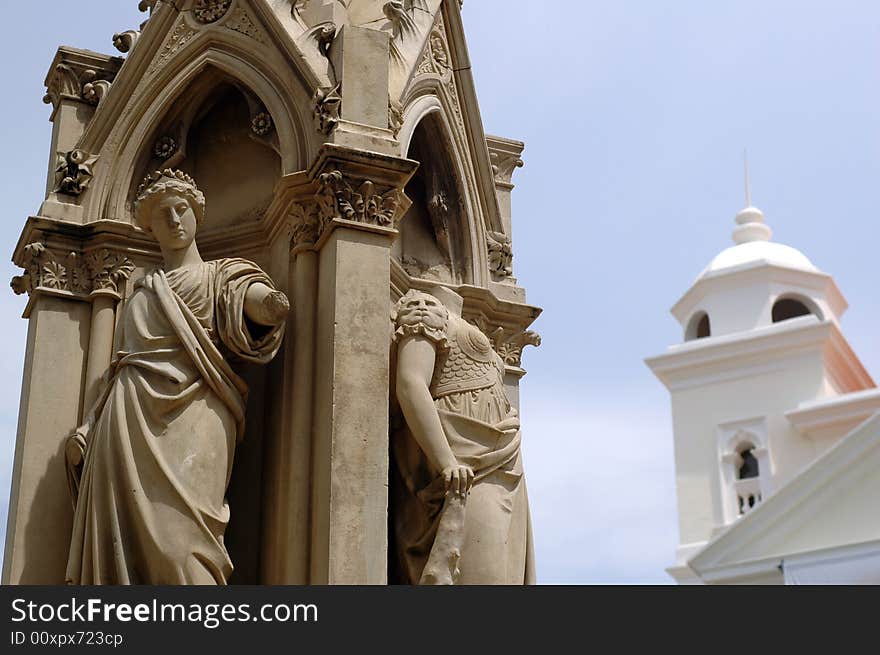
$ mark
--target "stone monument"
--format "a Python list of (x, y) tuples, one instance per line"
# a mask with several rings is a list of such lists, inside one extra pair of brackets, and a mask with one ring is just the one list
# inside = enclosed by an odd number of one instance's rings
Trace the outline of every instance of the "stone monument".
[[(524, 583), (533, 581), (531, 535), (520, 451), (519, 388), (523, 347), (541, 340), (527, 329), (539, 314), (513, 276), (511, 193), (524, 144), (484, 134), (470, 71), (459, 0), (141, 0), (149, 19), (112, 39), (125, 58), (61, 46), (45, 81), (53, 126), (47, 194), (35, 215), (27, 219), (12, 259), (25, 270), (11, 282), (16, 293), (29, 295), (24, 314), (29, 326), (2, 582), (28, 584), (157, 582), (259, 584)], [(125, 500), (112, 495), (117, 481), (134, 489)], [(415, 370), (422, 374), (421, 388), (400, 383)]]

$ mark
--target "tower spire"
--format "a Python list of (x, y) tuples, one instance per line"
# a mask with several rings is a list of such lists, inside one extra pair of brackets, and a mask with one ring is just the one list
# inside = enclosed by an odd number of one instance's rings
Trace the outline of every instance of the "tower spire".
[(752, 205), (751, 201), (750, 184), (748, 161), (747, 149), (744, 149), (744, 171), (745, 189), (746, 207), (751, 207)]

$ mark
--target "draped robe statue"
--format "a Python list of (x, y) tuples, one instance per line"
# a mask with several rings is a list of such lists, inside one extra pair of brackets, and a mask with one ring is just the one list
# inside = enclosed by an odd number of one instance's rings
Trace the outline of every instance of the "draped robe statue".
[(149, 176), (139, 191), (136, 211), (139, 223), (157, 237), (166, 263), (163, 269), (147, 272), (121, 307), (111, 367), (104, 378), (103, 389), (86, 422), (69, 437), (67, 447), (68, 477), (74, 498), (75, 512), (66, 581), (73, 584), (226, 584), (233, 568), (222, 538), (231, 514), (225, 497), (237, 441), (243, 437), (247, 386), (225, 360), (223, 350), (249, 362), (270, 362), (281, 345), (289, 302), (259, 267), (241, 258), (202, 262), (194, 242), (196, 228), (204, 213), (204, 198), (188, 175), (167, 169)]
[(503, 384), (504, 365), (487, 336), (461, 318), (462, 297), (440, 286), (431, 294), (411, 290), (398, 303), (395, 313), (396, 368), (395, 392), (404, 422), (393, 430), (392, 438), (396, 475), (393, 523), (398, 577), (411, 584), (533, 584), (535, 580), (530, 516), (522, 465), (520, 424), (517, 412), (511, 406)]

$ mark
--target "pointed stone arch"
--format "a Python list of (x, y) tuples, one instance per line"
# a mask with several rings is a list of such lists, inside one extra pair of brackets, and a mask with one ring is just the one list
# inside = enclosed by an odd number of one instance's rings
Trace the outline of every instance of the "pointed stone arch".
[(314, 130), (306, 128), (307, 122), (297, 108), (308, 105), (308, 93), (304, 88), (296, 89), (280, 80), (272, 71), (238, 51), (215, 42), (206, 42), (199, 55), (191, 56), (176, 70), (170, 67), (141, 87), (136, 95), (131, 98), (103, 145), (107, 152), (103, 154), (93, 182), (93, 190), (86, 211), (87, 220), (110, 219), (131, 223), (130, 189), (139, 172), (138, 165), (145, 149), (170, 114), (190, 89), (214, 86), (221, 80), (243, 89), (267, 110), (277, 136), (277, 148), (281, 161), (281, 175), (302, 169), (316, 145), (310, 142)]
[[(486, 229), (481, 218), (478, 190), (470, 183), (473, 179), (467, 157), (462, 150), (444, 105), (435, 95), (422, 95), (409, 104), (404, 113), (404, 120), (399, 136), (401, 156), (418, 159), (421, 165), (406, 192), (415, 201), (401, 224), (401, 237), (396, 245), (394, 254), (409, 275), (448, 283), (484, 286), (489, 278), (486, 248)], [(426, 229), (431, 230), (436, 249), (431, 253), (412, 252), (420, 240), (425, 245)], [(432, 199), (439, 194), (445, 195), (445, 209), (430, 208)], [(445, 264), (438, 259), (441, 254), (448, 260)], [(448, 266), (448, 274), (443, 269)]]

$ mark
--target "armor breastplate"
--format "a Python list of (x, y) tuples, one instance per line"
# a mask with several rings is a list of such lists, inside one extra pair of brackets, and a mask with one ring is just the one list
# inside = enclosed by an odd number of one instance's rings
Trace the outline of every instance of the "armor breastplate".
[(491, 387), (503, 378), (503, 367), (489, 340), (479, 329), (456, 317), (450, 317), (449, 330), (449, 349), (438, 354), (438, 361), (431, 387), (431, 394), (434, 399), (454, 393), (478, 390)]

